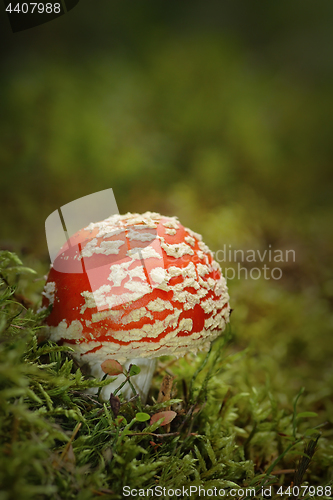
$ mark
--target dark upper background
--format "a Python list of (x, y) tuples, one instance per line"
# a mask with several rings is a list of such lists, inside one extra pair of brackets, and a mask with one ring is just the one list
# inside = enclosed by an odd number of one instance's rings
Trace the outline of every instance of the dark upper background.
[[(267, 340), (267, 356), (276, 360), (277, 366), (293, 362), (295, 370), (287, 382), (297, 386), (300, 379), (329, 382), (330, 373), (333, 290), (332, 264), (333, 112), (333, 5), (331, 1), (228, 2), (195, 0), (191, 2), (81, 0), (77, 7), (63, 17), (33, 29), (12, 34), (4, 11), (1, 19), (0, 138), (0, 240), (2, 248), (12, 248), (48, 263), (43, 221), (58, 207), (84, 195), (110, 187), (114, 190), (120, 212), (150, 210), (178, 216), (184, 224), (203, 234), (208, 244), (216, 251), (226, 244), (238, 249), (295, 249), (296, 262), (282, 263), (282, 280), (235, 280), (229, 282), (239, 343), (246, 346), (249, 338), (258, 339), (257, 347), (265, 351), (262, 341)], [(236, 264), (221, 262), (222, 268)]]

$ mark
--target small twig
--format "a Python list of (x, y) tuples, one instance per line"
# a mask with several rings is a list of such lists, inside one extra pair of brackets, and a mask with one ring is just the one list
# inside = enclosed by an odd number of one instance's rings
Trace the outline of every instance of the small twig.
[(151, 435), (158, 438), (162, 438), (166, 437), (175, 436), (179, 435), (179, 432), (167, 433), (163, 434), (159, 434), (148, 432), (133, 432), (135, 433), (130, 433), (127, 435)]
[(107, 494), (110, 495), (116, 493), (112, 490), (108, 489), (103, 488), (105, 489), (97, 490), (93, 489), (91, 490), (94, 494), (99, 496), (103, 496)]
[(66, 445), (63, 452), (60, 457), (60, 462), (64, 458), (68, 451), (70, 446), (74, 440), (82, 424), (83, 423), (79, 422), (74, 429), (74, 430), (70, 439)]
[(193, 404), (188, 411), (183, 421), (180, 425), (179, 428), (179, 432), (180, 432), (187, 421), (191, 416), (196, 405), (194, 404)]
[[(163, 403), (170, 400), (171, 398), (171, 394), (173, 383), (175, 377), (174, 377), (167, 374), (165, 375), (164, 375), (157, 399), (157, 403)], [(166, 433), (170, 433), (170, 423), (168, 423), (166, 427)], [(170, 406), (166, 406), (162, 411), (166, 411), (170, 410)]]
[(99, 406), (103, 406), (103, 404), (92, 396), (89, 395), (79, 391), (73, 391), (72, 394), (78, 396), (82, 397), (82, 398), (87, 400)]
[(127, 401), (122, 402), (121, 405), (121, 406), (131, 402), (135, 400), (139, 397), (139, 394), (137, 393)]
[(296, 469), (282, 469), (277, 471), (271, 472), (271, 475), (277, 475), (288, 474), (295, 473)]
[[(166, 374), (163, 378), (161, 386), (159, 392), (157, 400), (157, 403), (162, 403), (167, 401), (171, 399), (171, 394), (173, 383), (174, 377), (169, 376), (171, 375)], [(169, 406), (164, 409), (169, 410), (170, 408)]]
[[(192, 431), (191, 433), (193, 427), (196, 416), (203, 410), (207, 403), (208, 402), (204, 402), (200, 408), (197, 414), (192, 419), (190, 423), (189, 429), (186, 438), (187, 438), (191, 435), (193, 435)], [(193, 413), (192, 411), (192, 415), (193, 417)]]
[(130, 364), (127, 371), (125, 369), (123, 374), (127, 377), (126, 378), (125, 381), (121, 383), (119, 387), (114, 391), (113, 395), (116, 396), (119, 391), (124, 387), (127, 382), (128, 382), (134, 394), (134, 397), (138, 397), (138, 400), (137, 405), (140, 411), (142, 412), (143, 410), (140, 396), (135, 389), (130, 379), (131, 377), (130, 372), (132, 365), (133, 364)]
[(167, 371), (168, 368), (176, 363), (179, 360), (176, 358), (166, 364), (166, 365), (158, 367), (156, 371), (156, 375), (160, 375), (163, 371)]
[(55, 468), (58, 467), (65, 457), (68, 452), (70, 447), (76, 436), (82, 424), (83, 423), (79, 422), (74, 429), (74, 430), (70, 439), (66, 445), (59, 459), (59, 460), (54, 461), (53, 465)]

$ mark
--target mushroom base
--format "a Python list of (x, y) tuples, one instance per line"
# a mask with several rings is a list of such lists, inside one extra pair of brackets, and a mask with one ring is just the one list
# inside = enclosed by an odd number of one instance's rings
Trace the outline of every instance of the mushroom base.
[[(135, 389), (139, 394), (142, 402), (145, 404), (156, 365), (156, 358), (151, 359), (143, 358), (139, 358), (135, 359), (130, 359), (121, 365), (127, 370), (131, 364), (139, 367), (141, 371), (138, 375), (131, 377), (131, 382)], [(114, 381), (101, 389), (100, 396), (102, 400), (107, 401), (109, 400), (111, 393), (115, 392), (115, 391), (126, 378), (122, 373)], [(101, 368), (101, 363), (90, 365), (90, 371), (92, 376), (101, 380), (105, 375)], [(133, 396), (133, 392), (128, 382), (120, 391), (128, 401)], [(98, 392), (98, 388), (94, 389), (90, 389), (87, 391), (91, 394), (95, 394)]]

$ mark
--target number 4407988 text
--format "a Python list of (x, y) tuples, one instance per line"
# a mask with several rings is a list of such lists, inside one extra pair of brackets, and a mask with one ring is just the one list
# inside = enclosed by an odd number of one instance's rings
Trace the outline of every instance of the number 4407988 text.
[(10, 13), (21, 13), (25, 14), (32, 13), (41, 13), (39, 14), (45, 13), (49, 14), (53, 13), (58, 14), (61, 12), (61, 7), (60, 3), (29, 3), (23, 2), (25, 3), (18, 3), (14, 4), (10, 3), (6, 8), (6, 11)]

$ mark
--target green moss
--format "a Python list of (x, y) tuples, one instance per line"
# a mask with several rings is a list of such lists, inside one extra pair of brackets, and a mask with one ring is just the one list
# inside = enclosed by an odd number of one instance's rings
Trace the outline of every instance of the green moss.
[[(109, 403), (104, 403), (84, 392), (87, 388), (101, 386), (109, 382), (87, 379), (73, 363), (69, 349), (49, 342), (37, 343), (46, 313), (27, 309), (19, 301), (19, 275), (27, 271), (16, 256), (7, 252), (0, 252), (0, 309), (1, 313), (0, 378), (0, 499), (64, 499), (123, 498), (123, 486), (142, 490), (136, 498), (145, 498), (148, 489), (157, 486), (167, 489), (163, 498), (169, 498), (167, 490), (192, 487), (192, 498), (199, 498), (193, 487), (209, 489), (257, 488), (259, 499), (261, 486), (289, 486), (294, 476), (299, 485), (306, 481), (313, 485), (329, 484), (331, 479), (333, 450), (329, 440), (331, 432), (324, 427), (325, 411), (319, 416), (304, 402), (303, 389), (293, 399), (286, 387), (278, 387), (267, 378), (266, 382), (248, 385), (247, 374), (252, 362), (251, 352), (232, 352), (231, 329), (216, 341), (207, 355), (187, 356), (168, 367), (176, 377), (176, 395), (170, 403), (154, 404), (162, 374), (156, 376), (148, 404), (142, 408), (137, 399), (121, 403), (119, 416), (115, 417)], [(151, 425), (141, 413), (151, 415), (171, 404), (177, 415), (167, 431), (157, 423)], [(256, 357), (257, 367), (265, 367), (265, 360)], [(294, 475), (287, 472), (294, 468), (298, 471)], [(161, 368), (166, 363), (163, 357), (160, 362)]]

